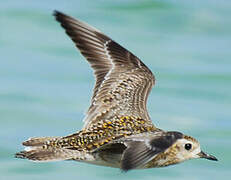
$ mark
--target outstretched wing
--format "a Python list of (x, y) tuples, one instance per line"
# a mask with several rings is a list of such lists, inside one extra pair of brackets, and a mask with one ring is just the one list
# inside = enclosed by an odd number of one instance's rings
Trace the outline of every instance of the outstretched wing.
[(89, 26), (89, 25), (57, 11), (55, 11), (54, 15), (61, 24), (82, 54), (88, 61), (94, 70), (96, 81), (90, 106), (86, 115), (84, 128), (87, 129), (91, 124), (95, 124), (100, 120), (106, 119), (110, 120), (115, 116), (136, 116), (144, 119), (146, 123), (150, 124), (151, 123), (146, 106), (147, 97), (155, 81), (155, 79), (152, 73), (138, 58), (114, 41), (93, 27)]

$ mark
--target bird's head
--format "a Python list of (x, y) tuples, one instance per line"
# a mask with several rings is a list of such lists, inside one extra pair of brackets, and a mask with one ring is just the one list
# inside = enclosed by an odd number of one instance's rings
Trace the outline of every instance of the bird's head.
[(175, 157), (178, 162), (181, 162), (189, 159), (204, 158), (210, 160), (218, 161), (216, 160), (218, 159), (214, 156), (210, 155), (206, 153), (201, 150), (199, 142), (194, 138), (190, 136), (184, 135), (183, 136), (183, 137), (177, 140), (171, 149), (175, 151)]

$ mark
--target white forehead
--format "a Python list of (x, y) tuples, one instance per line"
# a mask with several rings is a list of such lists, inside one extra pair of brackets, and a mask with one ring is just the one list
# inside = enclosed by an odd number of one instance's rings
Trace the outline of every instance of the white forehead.
[(186, 139), (179, 139), (178, 138), (177, 143), (181, 144), (192, 143), (194, 144), (195, 143), (191, 141)]

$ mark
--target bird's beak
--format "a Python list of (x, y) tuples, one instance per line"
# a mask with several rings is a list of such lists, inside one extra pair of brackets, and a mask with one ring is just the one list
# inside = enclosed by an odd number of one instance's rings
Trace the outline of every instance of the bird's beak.
[(198, 152), (198, 156), (201, 158), (204, 158), (209, 160), (218, 161), (218, 159), (214, 156), (208, 154), (202, 151), (199, 153)]

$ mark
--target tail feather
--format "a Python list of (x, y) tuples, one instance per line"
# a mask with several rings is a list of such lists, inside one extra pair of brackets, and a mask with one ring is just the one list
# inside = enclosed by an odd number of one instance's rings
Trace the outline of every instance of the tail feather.
[(34, 149), (27, 151), (22, 151), (18, 153), (15, 154), (15, 157), (18, 158), (28, 159), (34, 161), (39, 161), (43, 162), (52, 161), (66, 160), (71, 159), (75, 156), (74, 155), (76, 156), (76, 152), (74, 153), (70, 151), (72, 150), (60, 149), (45, 149), (37, 148), (39, 149)]
[(54, 141), (58, 139), (60, 137), (37, 137), (33, 138), (29, 138), (26, 142), (25, 140), (22, 144), (25, 146), (42, 146), (48, 142), (49, 141)]
[(80, 156), (79, 151), (74, 151), (67, 149), (66, 149), (59, 147), (55, 147), (51, 145), (49, 145), (51, 141), (52, 142), (56, 141), (61, 138), (59, 137), (38, 137), (34, 138), (31, 138), (26, 141), (22, 143), (25, 147), (24, 151), (19, 152), (15, 154), (15, 157), (18, 158), (28, 159), (34, 161), (54, 161), (72, 159)]

